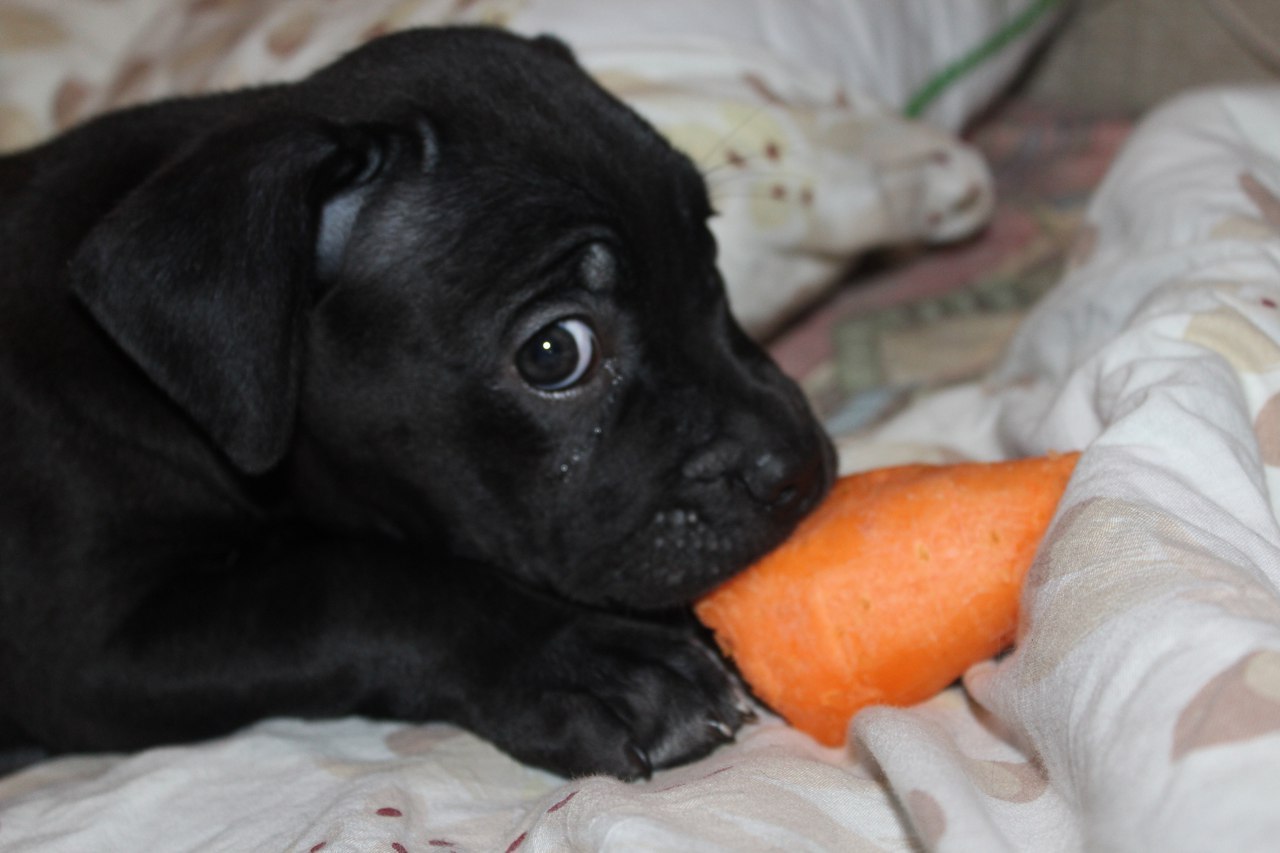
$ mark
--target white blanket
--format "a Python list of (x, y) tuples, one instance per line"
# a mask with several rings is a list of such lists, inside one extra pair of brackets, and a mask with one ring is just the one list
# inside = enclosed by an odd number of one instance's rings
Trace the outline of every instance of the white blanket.
[[(1273, 506), (1280, 440), (1280, 89), (1207, 92), (1184, 97), (1147, 119), (1096, 194), (1076, 250), (1076, 267), (1028, 320), (997, 373), (986, 383), (942, 395), (884, 428), (879, 437), (909, 446), (947, 436), (961, 453), (987, 458), (1081, 447), (1087, 449), (1029, 579), (1017, 651), (1001, 662), (977, 666), (964, 679), (972, 702), (964, 713), (871, 711), (854, 726), (928, 846), (954, 850), (1275, 850), (1280, 826), (1280, 535)], [(998, 773), (975, 759), (1000, 758), (995, 749), (1012, 749)]]
[(848, 750), (825, 750), (771, 718), (697, 764), (632, 785), (599, 778), (566, 781), (521, 767), (475, 738), (444, 725), (271, 721), (222, 741), (131, 756), (52, 761), (0, 782), (0, 848), (8, 853), (100, 850), (301, 851), (832, 851), (934, 849), (947, 851), (1274, 850), (1280, 838), (1280, 535), (1272, 503), (1280, 465), (1280, 90), (1213, 91), (1182, 99), (1153, 115), (1135, 135), (1096, 197), (1078, 247), (1076, 267), (1032, 315), (994, 377), (924, 401), (878, 432), (844, 447), (849, 467), (956, 453), (986, 459), (1084, 447), (1084, 457), (1029, 579), (1018, 647), (1004, 659), (974, 667), (958, 687), (912, 710), (870, 709), (856, 717)]

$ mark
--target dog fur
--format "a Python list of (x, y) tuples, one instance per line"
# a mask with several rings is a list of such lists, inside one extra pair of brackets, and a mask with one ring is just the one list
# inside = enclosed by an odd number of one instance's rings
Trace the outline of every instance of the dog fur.
[(461, 723), (522, 760), (566, 774), (605, 772), (629, 779), (701, 755), (732, 736), (748, 714), (730, 673), (689, 620), (688, 603), (781, 541), (831, 484), (833, 452), (798, 391), (731, 319), (716, 266), (706, 191), (698, 171), (631, 111), (591, 82), (561, 43), (476, 29), (410, 31), (377, 40), (299, 83), (162, 103), (104, 116), (41, 146), (0, 160), (0, 465), (0, 743), (57, 750), (121, 750), (212, 736), (269, 715), (364, 715)]

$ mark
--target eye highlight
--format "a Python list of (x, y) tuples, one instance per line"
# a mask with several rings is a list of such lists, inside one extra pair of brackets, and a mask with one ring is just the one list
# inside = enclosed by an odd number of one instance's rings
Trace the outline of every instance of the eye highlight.
[(538, 390), (555, 391), (567, 389), (585, 377), (596, 363), (596, 336), (590, 325), (580, 318), (571, 317), (562, 319), (541, 328), (522, 345), (516, 355), (516, 366), (525, 382)]

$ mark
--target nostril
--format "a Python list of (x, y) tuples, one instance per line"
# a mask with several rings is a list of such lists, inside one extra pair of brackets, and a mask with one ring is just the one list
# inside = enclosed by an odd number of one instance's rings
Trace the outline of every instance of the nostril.
[(792, 470), (781, 457), (771, 452), (767, 451), (756, 457), (746, 475), (745, 480), (749, 492), (757, 501), (772, 506), (784, 506), (794, 500), (797, 489)]
[(775, 453), (765, 452), (758, 456), (744, 478), (749, 492), (755, 499), (777, 511), (808, 511), (824, 491), (824, 467), (820, 458), (803, 457), (789, 462)]

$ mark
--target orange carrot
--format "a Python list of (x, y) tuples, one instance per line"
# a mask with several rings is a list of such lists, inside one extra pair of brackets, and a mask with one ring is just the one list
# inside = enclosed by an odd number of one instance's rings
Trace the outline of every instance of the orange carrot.
[(1014, 640), (1022, 582), (1079, 456), (1073, 453), (1006, 462), (899, 466), (840, 478), (827, 500), (775, 551), (698, 602), (695, 610), (760, 698), (792, 724), (828, 746), (843, 744), (848, 723), (856, 711), (871, 704), (908, 705), (927, 699), (955, 680), (968, 666), (996, 654)]

